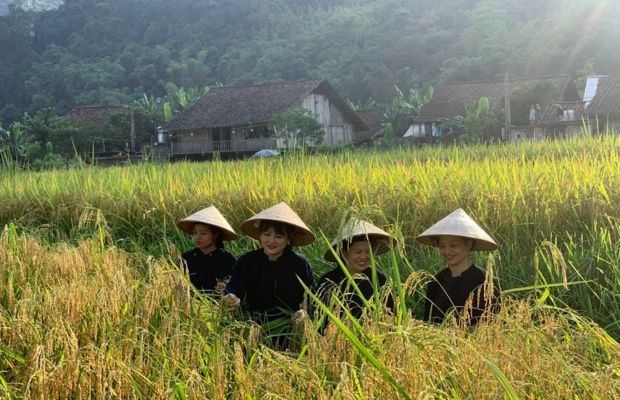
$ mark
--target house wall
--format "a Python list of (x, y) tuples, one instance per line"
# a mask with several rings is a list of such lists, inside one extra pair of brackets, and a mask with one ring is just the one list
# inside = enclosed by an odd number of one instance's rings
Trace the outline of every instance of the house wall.
[(200, 143), (206, 140), (210, 140), (211, 138), (210, 130), (208, 129), (201, 129), (185, 130), (175, 131), (174, 136), (176, 143), (191, 144), (195, 144)]
[(352, 142), (355, 138), (354, 128), (350, 123), (346, 121), (341, 111), (324, 96), (319, 94), (311, 94), (302, 101), (302, 107), (307, 109), (312, 112), (323, 126), (325, 133), (323, 144), (332, 146), (344, 144)]
[(539, 127), (529, 126), (522, 126), (518, 127), (511, 127), (509, 140), (513, 142), (523, 140), (530, 140), (539, 141), (544, 138), (544, 133), (543, 129)]
[(589, 119), (590, 131), (595, 134), (597, 131), (601, 133), (609, 132), (614, 133), (620, 133), (620, 120), (616, 120), (610, 117), (604, 117), (590, 116)]

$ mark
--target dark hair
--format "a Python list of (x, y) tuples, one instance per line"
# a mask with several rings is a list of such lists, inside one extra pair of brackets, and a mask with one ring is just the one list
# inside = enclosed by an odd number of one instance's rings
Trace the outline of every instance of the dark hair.
[(341, 247), (343, 251), (348, 251), (351, 246), (355, 243), (364, 241), (368, 242), (372, 249), (373, 248), (375, 244), (371, 237), (367, 237), (363, 235), (353, 236), (352, 238), (343, 240), (341, 244)]
[(215, 238), (214, 241), (217, 248), (224, 248), (224, 244), (223, 233), (221, 229), (212, 225), (204, 223), (199, 222), (195, 222), (192, 226), (192, 232), (196, 225), (200, 225), (208, 227)]
[(432, 237), (433, 242), (435, 246), (439, 246), (439, 240), (440, 236), (455, 236), (461, 238), (465, 243), (470, 242), (471, 242), (471, 247), (470, 245), (469, 251), (471, 251), (475, 245), (476, 244), (476, 240), (474, 239), (462, 236), (454, 235), (439, 235)]
[(295, 227), (289, 224), (277, 221), (267, 220), (261, 220), (260, 225), (259, 232), (261, 234), (271, 228), (278, 234), (286, 235), (290, 239), (296, 231)]

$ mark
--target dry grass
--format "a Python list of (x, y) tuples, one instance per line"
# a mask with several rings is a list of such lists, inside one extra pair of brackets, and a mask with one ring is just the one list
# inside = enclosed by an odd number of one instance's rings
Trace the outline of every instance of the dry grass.
[[(0, 170), (0, 225), (6, 224), (0, 240), (0, 397), (41, 399), (60, 398), (272, 398), (297, 399), (421, 398), (470, 399), (476, 398), (607, 399), (620, 397), (620, 337), (620, 137), (609, 136), (547, 143), (529, 143), (491, 147), (482, 146), (365, 152), (233, 162), (188, 163), (34, 173)], [(401, 238), (399, 250), (378, 261), (391, 278), (393, 295), (401, 305), (395, 317), (371, 317), (363, 328), (331, 325), (323, 337), (308, 324), (300, 336), (303, 344), (290, 353), (269, 349), (258, 327), (240, 322), (223, 312), (217, 303), (192, 298), (173, 261), (190, 242), (174, 227), (175, 220), (206, 205), (215, 204), (235, 226), (253, 212), (285, 200), (316, 230), (331, 236), (350, 212), (367, 217)], [(415, 244), (413, 237), (458, 206), (467, 209), (502, 245), (491, 258), (477, 257), (478, 264), (492, 265), (502, 284), (506, 306), (494, 321), (471, 332), (455, 323), (439, 327), (418, 322), (424, 284), (441, 263), (434, 250)], [(303, 250), (318, 273), (329, 267), (321, 259), (327, 243), (319, 241)], [(242, 238), (230, 247), (236, 255), (248, 250), (251, 242)]]
[[(102, 248), (96, 238), (82, 241), (77, 245), (44, 245), (32, 237), (16, 235), (6, 229), (0, 240), (0, 344), (0, 370), (12, 397), (33, 399), (96, 398), (251, 398), (320, 399), (395, 398), (399, 397), (377, 368), (373, 367), (333, 324), (322, 337), (308, 323), (302, 335), (305, 344), (300, 353), (277, 352), (262, 345), (257, 327), (230, 320), (215, 303), (201, 302), (190, 296), (182, 275), (166, 259), (153, 259), (144, 254), (129, 254), (114, 247)], [(471, 331), (454, 323), (444, 327), (431, 326), (409, 317), (399, 325), (388, 315), (376, 323), (367, 320), (366, 337), (359, 338), (412, 398), (502, 398), (504, 390), (485, 361), (496, 364), (520, 397), (564, 399), (620, 397), (620, 347), (601, 328), (569, 312), (534, 305), (534, 301), (521, 300), (508, 303), (495, 321)]]

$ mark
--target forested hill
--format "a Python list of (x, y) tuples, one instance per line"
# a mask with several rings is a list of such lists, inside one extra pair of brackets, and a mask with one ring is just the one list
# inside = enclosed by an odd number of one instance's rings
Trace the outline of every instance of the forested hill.
[(503, 65), (508, 59), (514, 75), (544, 75), (562, 73), (612, 73), (620, 70), (620, 3), (614, 0), (386, 0), (67, 0), (59, 8), (42, 12), (26, 12), (15, 10), (0, 19), (0, 121), (9, 122), (23, 115), (48, 106), (65, 113), (73, 105), (126, 103), (144, 94), (164, 95), (168, 83), (186, 87), (199, 87), (221, 83), (226, 85), (310, 78), (326, 78), (346, 97), (359, 101), (372, 97), (378, 101), (391, 99), (395, 84), (404, 89), (449, 81), (486, 79), (502, 75)]
[(0, 0), (0, 17), (8, 14), (11, 7), (18, 8), (24, 10), (37, 11), (41, 11), (48, 10), (56, 8), (62, 4), (64, 0)]

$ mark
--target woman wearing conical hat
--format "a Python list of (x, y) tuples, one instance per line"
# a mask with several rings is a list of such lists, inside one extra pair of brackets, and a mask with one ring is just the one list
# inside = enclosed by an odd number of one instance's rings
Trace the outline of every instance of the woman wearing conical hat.
[(300, 278), (308, 288), (313, 289), (315, 283), (311, 266), (306, 258), (293, 251), (292, 247), (308, 245), (315, 240), (315, 236), (301, 219), (287, 204), (283, 202), (260, 212), (242, 223), (241, 230), (249, 236), (260, 241), (261, 248), (247, 253), (240, 257), (233, 268), (233, 273), (225, 291), (225, 299), (230, 310), (237, 308), (243, 299), (253, 319), (260, 323), (274, 320), (283, 317), (297, 320), (305, 315), (305, 290), (299, 282)]
[[(487, 280), (487, 273), (473, 263), (470, 256), (471, 251), (491, 251), (497, 249), (498, 245), (463, 209), (457, 209), (421, 234), (416, 238), (419, 242), (439, 248), (440, 254), (447, 264), (447, 268), (439, 271), (427, 286), (424, 320), (441, 324), (447, 314), (453, 310), (462, 316), (465, 310), (469, 324), (475, 324), (486, 310), (494, 313), (498, 311), (500, 290), (499, 282), (495, 276)], [(465, 307), (471, 300), (471, 307)]]
[[(362, 220), (352, 220), (345, 225), (337, 238), (332, 241), (331, 246), (339, 256), (348, 272), (352, 276), (354, 281), (366, 301), (370, 300), (374, 294), (372, 271), (370, 265), (372, 256), (376, 256), (387, 252), (395, 244), (395, 240), (386, 232), (369, 222)], [(354, 317), (358, 318), (362, 315), (364, 303), (359, 294), (355, 289), (340, 265), (339, 265), (319, 278), (318, 291), (321, 300), (325, 303), (329, 303), (332, 293), (337, 292), (343, 303)], [(384, 272), (376, 270), (377, 287), (382, 287), (386, 282), (387, 278)], [(328, 261), (338, 262), (329, 248), (323, 257)], [(388, 295), (386, 303), (389, 308), (393, 309), (393, 299)]]
[(177, 224), (180, 229), (193, 237), (196, 247), (182, 254), (182, 263), (188, 272), (190, 281), (197, 290), (206, 294), (221, 293), (232, 272), (232, 267), (236, 260), (231, 254), (224, 249), (223, 242), (235, 239), (237, 235), (227, 221), (215, 206), (209, 206), (181, 220)]

